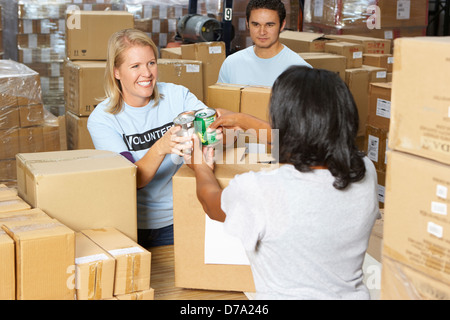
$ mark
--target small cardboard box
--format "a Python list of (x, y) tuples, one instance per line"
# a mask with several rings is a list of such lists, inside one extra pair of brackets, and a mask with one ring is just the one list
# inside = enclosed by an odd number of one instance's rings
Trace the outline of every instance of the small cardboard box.
[(75, 247), (74, 232), (70, 229), (55, 219), (44, 218), (43, 220), (38, 219), (15, 221), (8, 221), (3, 223), (2, 227), (14, 241), (16, 246), (16, 300), (73, 300), (75, 291), (72, 287), (68, 285), (69, 274), (68, 273), (74, 265), (75, 253)]
[(203, 100), (204, 95), (203, 88), (203, 70), (201, 61), (177, 59), (158, 59), (158, 81), (178, 84), (184, 86), (190, 90), (199, 100)]
[(391, 114), (391, 99), (392, 83), (388, 82), (384, 83), (373, 83), (373, 82), (369, 84), (369, 104), (367, 124), (372, 126), (378, 128), (385, 130), (389, 130)]
[(364, 50), (363, 53), (391, 54), (391, 49), (392, 41), (390, 40), (371, 37), (355, 35), (331, 35), (331, 34), (326, 37), (339, 41), (350, 42), (359, 44), (363, 45)]
[(336, 41), (328, 38), (323, 33), (305, 32), (299, 32), (295, 31), (285, 30), (280, 35), (280, 42), (285, 45), (292, 50), (297, 53), (306, 52), (324, 52), (325, 46), (326, 43)]
[(220, 69), (226, 57), (225, 42), (205, 42), (181, 45), (182, 59), (202, 61), (203, 77), (203, 97), (204, 101), (207, 101), (208, 87), (217, 82)]
[(114, 296), (119, 300), (154, 300), (154, 298), (155, 292), (153, 288), (149, 288), (151, 289), (130, 293), (128, 294), (118, 295)]
[(13, 239), (3, 230), (0, 227), (0, 260), (2, 263), (0, 270), (0, 300), (15, 300), (15, 247)]
[(75, 114), (70, 111), (66, 111), (65, 115), (66, 123), (67, 150), (71, 150), (90, 149), (95, 149), (91, 136), (87, 128), (88, 116), (79, 116)]
[(298, 53), (302, 58), (314, 68), (319, 69), (323, 69), (331, 71), (338, 73), (342, 80), (345, 80), (346, 74), (345, 76), (346, 70), (346, 58), (341, 55), (332, 54), (324, 52), (308, 52), (306, 53)]
[(363, 58), (363, 51), (364, 49), (362, 44), (347, 42), (341, 41), (343, 42), (335, 42), (327, 43), (326, 42), (324, 52), (340, 55), (346, 57), (346, 69), (353, 68), (357, 68), (362, 66)]
[(393, 67), (394, 59), (392, 54), (363, 54), (363, 64), (366, 65), (374, 66), (384, 68), (386, 68), (388, 73), (392, 73), (393, 69)]
[(52, 152), (24, 153), (16, 155), (17, 163), (17, 183), (19, 195), (34, 207), (40, 208), (53, 218), (57, 219), (74, 230), (78, 231), (89, 228), (115, 227), (133, 239), (137, 239), (137, 221), (136, 182), (136, 166), (119, 154), (112, 152), (91, 149), (93, 150), (73, 150)]
[[(255, 292), (252, 272), (250, 266), (245, 264), (218, 264), (205, 262), (205, 246), (207, 241), (206, 230), (206, 215), (196, 195), (196, 184), (194, 172), (184, 165), (179, 170), (173, 178), (174, 212), (174, 245), (175, 267), (175, 287), (233, 291)], [(216, 164), (215, 175), (223, 189), (235, 175), (244, 173), (252, 170), (256, 172), (271, 165), (244, 160), (242, 164), (233, 158), (232, 163), (225, 162)]]
[(0, 200), (0, 214), (6, 212), (19, 211), (29, 209), (31, 209), (31, 206), (19, 196), (12, 196), (10, 197), (4, 197), (4, 198)]
[(108, 41), (112, 34), (120, 30), (134, 27), (134, 19), (133, 14), (125, 11), (68, 11), (66, 18), (66, 56), (71, 60), (106, 60)]
[(101, 101), (105, 97), (104, 86), (104, 82), (106, 62), (104, 61), (72, 61), (66, 60), (64, 66), (64, 95), (66, 102), (66, 111), (70, 111), (79, 116), (88, 116)]
[(377, 128), (368, 124), (366, 125), (365, 144), (365, 150), (369, 159), (373, 162), (377, 170), (385, 171), (386, 169), (387, 159), (386, 152), (388, 149), (388, 143), (389, 131), (384, 129)]
[(75, 237), (75, 261), (76, 267), (75, 276), (76, 300), (98, 300), (112, 298), (113, 296), (114, 281), (115, 275), (115, 259), (107, 252), (81, 232), (76, 232)]
[(150, 289), (151, 260), (151, 253), (126, 236), (115, 228), (101, 228), (99, 229), (94, 229), (82, 230), (83, 235), (84, 234), (115, 258), (116, 262), (114, 285), (114, 295), (126, 294), (138, 291), (146, 290)]
[(450, 197), (448, 193), (448, 188), (450, 184), (450, 167), (442, 163), (402, 152), (393, 150), (388, 152), (388, 163), (386, 175), (386, 199), (384, 213), (383, 255), (388, 256), (397, 261), (429, 276), (450, 285), (450, 275), (448, 271), (450, 256), (450, 221), (447, 216), (450, 203)]
[(207, 105), (211, 108), (221, 108), (235, 112), (241, 112), (241, 91), (245, 86), (241, 85), (227, 84), (221, 83), (217, 83), (208, 87), (208, 94)]
[(352, 69), (345, 69), (345, 81), (350, 90), (352, 94), (358, 109), (359, 119), (359, 123), (358, 136), (365, 136), (367, 118), (368, 114), (368, 100), (369, 78), (369, 71), (361, 68), (356, 68)]
[(271, 91), (271, 87), (257, 86), (248, 86), (242, 89), (241, 100), (240, 112), (248, 114), (265, 121), (269, 121), (269, 110)]
[[(392, 82), (392, 103), (389, 148), (411, 153), (445, 163), (450, 165), (450, 124), (449, 120), (450, 114), (450, 93), (448, 80), (450, 72), (450, 37), (418, 37), (414, 38), (400, 38), (395, 40), (394, 65), (394, 74)], [(422, 61), (427, 61), (425, 66)]]

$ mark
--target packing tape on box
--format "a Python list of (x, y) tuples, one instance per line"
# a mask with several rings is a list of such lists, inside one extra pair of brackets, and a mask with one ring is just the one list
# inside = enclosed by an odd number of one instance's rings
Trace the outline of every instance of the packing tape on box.
[[(102, 289), (101, 282), (102, 284), (103, 264), (103, 260), (108, 260), (109, 258), (105, 254), (101, 253), (102, 254), (88, 255), (90, 256), (79, 257), (75, 259), (75, 264), (78, 265), (84, 264), (88, 264), (89, 271), (88, 288), (87, 287), (88, 292), (87, 297), (88, 295), (88, 300), (98, 300), (102, 298)], [(79, 279), (77, 279), (77, 283), (79, 283)]]
[(127, 266), (126, 271), (127, 269), (125, 288), (125, 292), (128, 293), (136, 291), (138, 285), (135, 281), (135, 275), (138, 275), (140, 273), (141, 261), (141, 257), (140, 253), (144, 252), (143, 248), (137, 247), (128, 247), (130, 248), (125, 248), (112, 250), (108, 251), (111, 255), (115, 257), (124, 255), (126, 256)]
[(52, 228), (64, 226), (62, 223), (57, 222), (54, 222), (50, 223), (35, 223), (24, 225), (19, 226), (7, 227), (10, 231), (14, 233), (25, 232), (41, 230), (52, 229)]

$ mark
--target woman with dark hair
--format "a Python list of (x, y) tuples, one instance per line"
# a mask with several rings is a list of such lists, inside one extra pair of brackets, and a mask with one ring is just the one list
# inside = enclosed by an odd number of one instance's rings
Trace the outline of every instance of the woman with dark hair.
[[(369, 293), (363, 282), (362, 266), (371, 230), (378, 214), (377, 187), (376, 171), (371, 161), (358, 150), (355, 144), (358, 127), (358, 113), (352, 96), (344, 82), (334, 72), (297, 66), (285, 70), (274, 83), (270, 104), (271, 128), (279, 131), (279, 167), (271, 171), (249, 172), (236, 176), (223, 191), (214, 176), (213, 163), (203, 156), (201, 163), (188, 164), (195, 172), (197, 183), (197, 195), (205, 211), (212, 220), (224, 221), (224, 230), (240, 239), (247, 253), (253, 273), (257, 299), (369, 299)], [(242, 127), (255, 122), (240, 113), (227, 123)], [(194, 153), (200, 150), (195, 142)]]

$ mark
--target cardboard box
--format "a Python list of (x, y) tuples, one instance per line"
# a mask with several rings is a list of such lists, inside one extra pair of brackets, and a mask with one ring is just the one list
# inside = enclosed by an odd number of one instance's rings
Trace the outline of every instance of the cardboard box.
[(138, 291), (146, 290), (150, 289), (151, 260), (151, 253), (126, 236), (115, 228), (101, 228), (95, 229), (82, 230), (83, 235), (84, 234), (115, 258), (116, 262), (114, 285), (114, 295), (126, 294)]
[(181, 47), (175, 47), (171, 48), (161, 48), (160, 51), (160, 58), (163, 59), (182, 59), (182, 56)]
[(295, 52), (299, 53), (304, 52), (324, 52), (325, 46), (326, 43), (335, 41), (328, 38), (322, 33), (305, 32), (301, 32), (286, 30), (281, 33), (279, 38), (280, 42)]
[[(175, 287), (236, 291), (254, 292), (255, 288), (251, 269), (249, 265), (239, 264), (215, 264), (205, 263), (206, 225), (206, 214), (196, 196), (196, 184), (194, 172), (186, 166), (182, 166), (173, 178), (174, 212), (174, 246), (175, 268)], [(226, 187), (231, 179), (237, 174), (241, 174), (251, 170), (258, 171), (263, 168), (269, 168), (269, 165), (256, 163), (246, 160), (241, 164), (236, 162), (217, 164), (215, 168), (215, 175), (221, 187)]]
[(217, 82), (220, 69), (226, 57), (225, 44), (224, 42), (200, 42), (202, 43), (189, 44), (181, 45), (182, 59), (202, 61), (203, 77), (203, 87), (204, 101), (207, 101), (208, 87), (213, 84)]
[(377, 67), (386, 68), (388, 73), (392, 73), (393, 69), (393, 67), (394, 59), (392, 54), (371, 54), (365, 53), (367, 54), (363, 54), (363, 64)]
[(388, 256), (397, 261), (444, 283), (450, 286), (450, 275), (448, 271), (450, 256), (450, 221), (447, 215), (447, 211), (450, 201), (447, 191), (450, 184), (450, 166), (425, 158), (393, 150), (388, 152), (388, 163), (386, 175), (386, 199), (384, 213), (383, 255)]
[(112, 34), (120, 30), (134, 27), (134, 21), (133, 14), (125, 11), (77, 11), (68, 12), (66, 16), (66, 54), (68, 59), (73, 60), (106, 60), (108, 41)]
[(388, 82), (384, 83), (373, 83), (373, 82), (369, 84), (369, 103), (367, 124), (377, 128), (385, 130), (389, 130), (391, 114), (391, 97), (392, 83)]
[(391, 52), (392, 40), (369, 37), (365, 36), (353, 35), (330, 35), (332, 34), (326, 36), (337, 41), (349, 42), (358, 44), (362, 45), (364, 49), (362, 53), (390, 54)]
[(450, 286), (438, 279), (433, 278), (428, 275), (418, 271), (391, 258), (383, 255), (383, 261), (381, 275), (381, 287), (380, 296), (381, 300), (450, 300)]
[(385, 202), (386, 186), (386, 171), (382, 170), (376, 170), (377, 174), (378, 193), (379, 207), (379, 208), (383, 209), (384, 207)]
[(74, 235), (73, 231), (55, 219), (50, 219), (46, 218), (42, 220), (7, 221), (3, 223), (2, 228), (14, 240), (16, 247), (16, 300), (70, 300), (74, 299), (75, 290), (68, 285), (69, 271), (74, 265), (74, 252), (75, 248)]
[(12, 183), (14, 186), (16, 183), (17, 176), (16, 171), (16, 160), (14, 159), (9, 159), (5, 160), (0, 160), (0, 179), (3, 183), (8, 184)]
[[(392, 83), (392, 103), (389, 148), (411, 153), (445, 163), (450, 165), (450, 128), (449, 121), (450, 93), (448, 82), (448, 76), (450, 72), (450, 37), (419, 37), (415, 38), (401, 38), (395, 40), (394, 65), (394, 75)], [(422, 61), (427, 61), (425, 66)]]
[(72, 150), (55, 152), (25, 153), (17, 155), (17, 183), (19, 195), (34, 207), (40, 208), (53, 218), (57, 219), (74, 230), (78, 231), (89, 228), (115, 227), (131, 238), (137, 240), (136, 166), (117, 153), (91, 149), (93, 150)]
[(368, 100), (369, 78), (369, 71), (361, 68), (356, 68), (352, 69), (345, 69), (345, 82), (349, 89), (352, 94), (358, 109), (359, 119), (359, 123), (358, 136), (364, 136), (365, 134), (368, 112)]
[(19, 128), (18, 132), (19, 138), (19, 152), (24, 153), (41, 152), (45, 151), (44, 147), (43, 126), (32, 126), (34, 127)]
[(382, 171), (386, 171), (387, 159), (386, 152), (388, 151), (388, 147), (389, 131), (385, 129), (378, 128), (367, 124), (366, 126), (365, 143), (365, 147), (364, 149), (367, 154), (368, 158), (374, 163), (376, 169)]
[(10, 129), (0, 130), (0, 159), (11, 159), (15, 157), (15, 154), (20, 152), (19, 149), (19, 128), (12, 128)]
[(369, 240), (368, 247), (366, 252), (376, 260), (379, 262), (383, 261), (382, 260), (382, 251), (383, 237), (383, 233), (384, 215), (383, 210), (380, 210), (380, 218), (376, 219), (370, 235)]
[(65, 106), (67, 111), (70, 111), (79, 116), (88, 116), (101, 101), (105, 98), (104, 85), (106, 61), (72, 61), (66, 60), (64, 66), (64, 95), (66, 102)]
[(324, 69), (335, 72), (339, 74), (342, 80), (345, 80), (346, 60), (344, 56), (322, 52), (311, 52), (309, 53), (299, 53), (300, 56), (314, 68), (319, 69)]
[(327, 43), (326, 42), (324, 50), (325, 52), (344, 56), (346, 59), (346, 69), (353, 68), (357, 68), (362, 66), (363, 56), (363, 51), (364, 49), (362, 44), (348, 42), (342, 41), (337, 42), (333, 42)]
[(178, 84), (184, 86), (190, 90), (199, 100), (203, 100), (204, 95), (203, 88), (203, 70), (201, 61), (177, 59), (158, 59), (158, 81)]
[(0, 214), (6, 212), (19, 211), (32, 208), (31, 207), (31, 206), (20, 197), (18, 196), (13, 196), (9, 197), (6, 197), (0, 200)]
[(44, 124), (44, 109), (42, 104), (29, 104), (31, 105), (21, 106), (18, 107), (19, 113), (20, 125), (21, 127), (40, 126)]
[(65, 115), (66, 123), (67, 147), (68, 150), (93, 149), (95, 149), (91, 136), (87, 128), (88, 116), (79, 116), (75, 114), (68, 110)]
[(116, 295), (115, 297), (119, 300), (154, 300), (154, 295), (155, 293), (153, 288), (150, 288), (150, 289), (121, 295)]
[(248, 86), (242, 89), (241, 100), (241, 105), (240, 109), (242, 113), (250, 114), (251, 115), (262, 120), (269, 121), (269, 110), (271, 91), (271, 87), (267, 87), (261, 86), (262, 87), (254, 86)]
[(208, 87), (208, 93), (207, 106), (214, 109), (221, 108), (235, 112), (241, 112), (241, 90), (246, 87), (244, 85), (217, 83)]
[(45, 212), (38, 208), (30, 208), (28, 209), (20, 210), (16, 211), (2, 212), (0, 214), (0, 226), (3, 222), (10, 221), (19, 221), (35, 219), (42, 219), (46, 218), (51, 219)]
[(364, 65), (363, 64), (361, 68), (369, 71), (369, 83), (370, 83), (377, 82), (375, 83), (382, 82), (387, 82), (387, 69), (378, 67)]
[[(20, 126), (19, 117), (19, 110), (17, 106), (4, 106), (2, 107), (0, 106), (0, 130), (8, 129), (18, 127)], [(1, 92), (0, 94), (0, 100), (3, 99)], [(4, 102), (0, 102), (0, 105), (3, 103)]]
[(76, 285), (76, 300), (98, 300), (112, 298), (113, 296), (114, 281), (115, 275), (115, 259), (107, 252), (81, 232), (76, 232), (75, 237), (75, 253), (76, 275), (75, 281)]
[(3, 230), (0, 227), (0, 261), (2, 261), (2, 265), (0, 269), (0, 300), (15, 300), (15, 247), (13, 239)]

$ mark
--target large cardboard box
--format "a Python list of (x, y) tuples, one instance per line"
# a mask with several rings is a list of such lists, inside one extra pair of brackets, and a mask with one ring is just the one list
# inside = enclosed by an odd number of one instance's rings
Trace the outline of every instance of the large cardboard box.
[(450, 286), (443, 282), (428, 275), (416, 270), (389, 257), (383, 255), (382, 262), (380, 299), (385, 300), (450, 300)]
[(339, 74), (342, 80), (345, 80), (346, 76), (345, 74), (346, 66), (346, 59), (344, 56), (322, 52), (311, 52), (307, 53), (299, 53), (300, 56), (314, 68), (319, 69), (324, 69), (335, 72)]
[[(418, 37), (416, 38), (402, 38), (395, 40), (394, 65), (394, 76), (392, 82), (392, 107), (391, 114), (389, 148), (419, 155), (428, 158), (450, 164), (450, 126), (449, 122), (450, 98), (449, 82), (450, 66), (450, 37)], [(422, 61), (427, 61), (426, 65)]]
[(75, 237), (75, 260), (76, 268), (75, 275), (76, 300), (98, 300), (112, 298), (114, 285), (115, 271), (115, 259), (107, 252), (81, 232), (76, 232)]
[(450, 166), (421, 157), (397, 151), (388, 151), (388, 163), (386, 177), (386, 199), (384, 213), (383, 255), (393, 259), (433, 278), (450, 285), (449, 263), (450, 259), (450, 221), (448, 217), (448, 208), (450, 201), (448, 190), (450, 183)]
[(14, 240), (16, 248), (15, 254), (16, 262), (16, 300), (73, 300), (75, 291), (68, 283), (70, 274), (68, 273), (74, 265), (75, 253), (75, 246), (74, 233), (71, 229), (54, 219), (45, 218), (41, 220), (37, 219), (17, 221), (8, 221), (3, 223), (2, 228)]
[(368, 115), (367, 124), (377, 128), (385, 130), (389, 130), (391, 114), (391, 94), (392, 84), (391, 82), (381, 83), (375, 83), (373, 82), (369, 84), (369, 100)]
[(271, 91), (271, 87), (257, 86), (248, 86), (242, 89), (241, 98), (241, 104), (240, 111), (243, 113), (249, 114), (253, 116), (262, 120), (269, 121), (269, 110)]
[(17, 161), (17, 184), (19, 195), (31, 205), (41, 209), (53, 218), (57, 219), (74, 230), (78, 231), (89, 228), (115, 227), (134, 240), (137, 240), (136, 166), (119, 154), (112, 152), (91, 149), (93, 150), (70, 150), (66, 151), (18, 154), (16, 157)]
[(199, 100), (203, 100), (204, 95), (203, 80), (203, 70), (201, 61), (177, 59), (158, 59), (158, 81), (178, 84), (184, 86), (190, 90)]
[(349, 88), (349, 89), (352, 94), (358, 109), (359, 119), (359, 123), (358, 136), (364, 136), (365, 134), (368, 112), (368, 100), (369, 78), (369, 71), (361, 68), (356, 68), (352, 69), (345, 69), (345, 82)]
[(132, 13), (121, 11), (80, 11), (68, 11), (66, 18), (66, 56), (71, 60), (106, 60), (108, 41), (112, 34), (120, 30), (134, 27), (134, 18)]
[(66, 102), (65, 106), (67, 111), (70, 111), (79, 116), (88, 116), (94, 109), (105, 97), (104, 85), (105, 79), (105, 73), (106, 61), (74, 61), (66, 60), (64, 66), (64, 95)]
[[(248, 264), (227, 264), (207, 263), (205, 255), (205, 246), (209, 241), (206, 235), (207, 216), (197, 198), (195, 176), (192, 170), (186, 166), (182, 166), (173, 178), (174, 212), (174, 245), (175, 267), (175, 287), (233, 291), (255, 292), (255, 288), (251, 269)], [(216, 164), (215, 175), (221, 187), (226, 187), (231, 179), (237, 174), (241, 174), (251, 170), (258, 171), (264, 168), (269, 168), (269, 164), (261, 164), (245, 159), (242, 163), (225, 161), (221, 164)], [(237, 150), (232, 149), (236, 152), (235, 156), (239, 158)]]
[(151, 259), (151, 253), (139, 245), (134, 241), (116, 229), (114, 228), (100, 228), (83, 230), (81, 232), (89, 238), (115, 258), (116, 262), (114, 285), (114, 295), (126, 294), (150, 289)]
[(221, 108), (235, 112), (241, 112), (241, 90), (246, 87), (242, 85), (232, 84), (217, 83), (208, 87), (208, 98), (206, 104), (211, 108)]
[(70, 111), (65, 112), (66, 126), (67, 150), (91, 149), (95, 149), (91, 136), (87, 128), (88, 116), (79, 116), (75, 114)]
[(13, 240), (5, 231), (0, 228), (0, 260), (2, 263), (0, 270), (0, 300), (15, 300), (15, 245)]
[(346, 59), (346, 69), (353, 68), (357, 68), (362, 66), (363, 56), (363, 51), (364, 49), (362, 44), (355, 43), (342, 41), (337, 42), (333, 42), (327, 43), (326, 42), (324, 50), (325, 52), (344, 56)]
[(365, 144), (365, 150), (369, 159), (374, 163), (376, 169), (382, 171), (386, 171), (387, 159), (386, 152), (388, 148), (389, 131), (385, 129), (377, 128), (368, 124), (366, 125)]
[(220, 69), (226, 57), (225, 42), (205, 42), (181, 45), (182, 59), (202, 61), (203, 77), (203, 89), (204, 101), (207, 101), (208, 87), (217, 82)]
[(285, 45), (292, 50), (297, 53), (306, 52), (324, 52), (325, 46), (326, 43), (335, 41), (328, 38), (323, 33), (303, 32), (284, 30), (280, 35), (280, 42)]

